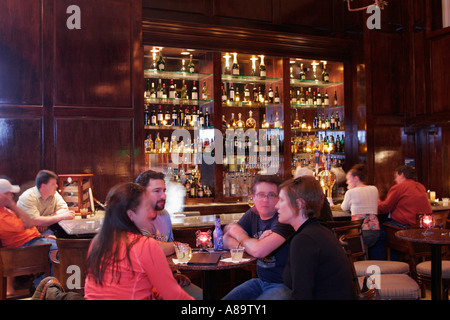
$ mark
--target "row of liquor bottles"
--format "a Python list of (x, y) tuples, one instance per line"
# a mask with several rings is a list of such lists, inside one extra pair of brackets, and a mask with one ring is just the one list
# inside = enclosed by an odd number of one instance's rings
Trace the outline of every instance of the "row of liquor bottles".
[[(263, 153), (282, 153), (282, 142), (279, 134), (267, 131), (263, 132), (254, 131), (254, 135), (248, 136), (241, 131), (229, 138), (224, 134), (222, 147), (223, 155), (239, 155)], [(203, 153), (215, 155), (215, 140), (211, 138), (202, 138), (190, 139), (178, 141), (176, 136), (172, 135), (169, 139), (166, 135), (162, 140), (159, 132), (157, 132), (154, 142), (150, 133), (144, 142), (145, 146), (145, 152), (159, 154), (171, 153), (176, 154), (190, 154)]]
[(290, 89), (290, 101), (292, 106), (302, 105), (313, 106), (338, 106), (339, 104), (338, 98), (336, 89), (334, 92), (334, 95), (332, 103), (329, 97), (327, 89), (325, 89), (323, 95), (318, 87), (316, 91), (315, 91), (310, 88), (304, 92), (303, 87), (299, 89), (295, 90)]
[(163, 112), (162, 105), (159, 105), (157, 109), (155, 105), (146, 105), (144, 111), (144, 126), (167, 126), (190, 127), (194, 127), (207, 128), (212, 127), (211, 115), (210, 115), (208, 106), (205, 107), (205, 113), (201, 107), (193, 106), (192, 112), (188, 107), (182, 105), (181, 104), (177, 111), (176, 105), (171, 107), (167, 106), (165, 108), (165, 112)]
[(345, 138), (344, 134), (331, 135), (313, 134), (308, 134), (308, 133), (304, 135), (303, 134), (296, 136), (291, 137), (291, 151), (293, 154), (300, 153), (313, 153), (317, 150), (322, 153), (345, 153)]
[(185, 80), (182, 80), (182, 84), (181, 89), (177, 89), (177, 83), (175, 83), (173, 79), (170, 82), (167, 89), (165, 81), (164, 83), (162, 79), (158, 79), (158, 84), (155, 90), (155, 82), (152, 82), (151, 79), (146, 79), (146, 88), (144, 92), (144, 103), (147, 104), (151, 103), (152, 99), (170, 99), (177, 100), (175, 99), (188, 100), (208, 100), (209, 96), (208, 89), (207, 91), (206, 81), (204, 81), (200, 97), (199, 89), (195, 80), (192, 81), (192, 85), (190, 84), (186, 84)]
[(221, 89), (222, 94), (221, 97), (223, 104), (230, 104), (235, 103), (237, 104), (241, 102), (245, 105), (246, 104), (281, 104), (281, 97), (280, 92), (277, 85), (274, 91), (271, 85), (266, 93), (265, 86), (259, 86), (253, 85), (250, 90), (251, 85), (249, 84), (244, 85), (244, 89), (242, 95), (238, 86), (235, 87), (233, 83), (229, 83), (229, 87), (227, 84), (222, 84)]
[(305, 118), (305, 113), (302, 113), (302, 120), (299, 119), (298, 110), (296, 110), (295, 117), (292, 124), (292, 129), (302, 129), (309, 130), (313, 129), (320, 130), (344, 130), (343, 121), (342, 123), (338, 111), (334, 112), (329, 112), (331, 113), (327, 116), (324, 110), (324, 113), (317, 112), (312, 122), (313, 123), (308, 123)]
[(223, 181), (223, 193), (225, 197), (229, 197), (242, 196), (244, 201), (250, 196), (252, 192), (251, 193), (250, 187), (256, 175), (255, 171), (252, 172), (250, 171), (241, 172), (243, 171), (238, 171), (236, 172), (228, 172), (224, 174)]
[(192, 170), (186, 171), (184, 167), (177, 168), (177, 167), (170, 170), (169, 174), (171, 174), (171, 180), (184, 186), (186, 193), (186, 198), (210, 198), (214, 196), (213, 189), (201, 179), (200, 172), (198, 166), (194, 166)]
[[(267, 71), (264, 59), (265, 59), (265, 55), (252, 56), (251, 61), (251, 68), (241, 68), (238, 58), (238, 55), (235, 51), (231, 56), (228, 52), (223, 55), (224, 60), (223, 69), (223, 73), (226, 75), (240, 76), (243, 69), (250, 69), (250, 76), (258, 76), (262, 79), (266, 79)], [(321, 64), (315, 61), (311, 61), (312, 72), (308, 78), (307, 71), (311, 69), (303, 63), (300, 64), (299, 72), (298, 75), (294, 74), (294, 67), (291, 67), (290, 76), (291, 79), (298, 79), (302, 81), (311, 80), (316, 81), (329, 82), (330, 76), (327, 70), (327, 61), (321, 61), (322, 65), (322, 70), (321, 75), (316, 74), (318, 73), (317, 67)], [(159, 56), (156, 60), (156, 52), (153, 53), (153, 60), (150, 69), (162, 72), (166, 70), (166, 63), (161, 50), (158, 50)], [(177, 70), (171, 70), (176, 71), (192, 73), (196, 73), (196, 67), (191, 53), (188, 64), (185, 59), (181, 59), (181, 64)], [(259, 59), (259, 65), (257, 68), (256, 63)], [(232, 63), (230, 58), (233, 58)]]

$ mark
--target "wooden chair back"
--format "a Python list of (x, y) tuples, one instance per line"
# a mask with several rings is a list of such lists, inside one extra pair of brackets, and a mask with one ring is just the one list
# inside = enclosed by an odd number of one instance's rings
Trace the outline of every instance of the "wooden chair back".
[(342, 239), (346, 242), (348, 250), (349, 250), (352, 256), (353, 261), (362, 260), (367, 260), (368, 256), (367, 249), (363, 238), (361, 225), (349, 225), (347, 226), (339, 227), (331, 229), (336, 236), (339, 241), (343, 240)]
[(360, 219), (356, 220), (338, 221), (327, 221), (326, 223), (327, 227), (331, 229), (340, 227), (353, 226), (362, 226), (364, 219)]
[(385, 242), (386, 256), (389, 261), (390, 259), (390, 250), (394, 250), (400, 252), (402, 256), (401, 260), (406, 261), (408, 260), (409, 249), (407, 241), (397, 238), (395, 235), (396, 232), (404, 229), (397, 226), (392, 225), (385, 223), (383, 225), (385, 232), (385, 238), (386, 236)]
[[(86, 264), (89, 247), (92, 239), (58, 239), (56, 240), (58, 248), (57, 252), (51, 256), (51, 259), (54, 270), (55, 277), (63, 284), (65, 290), (79, 293), (84, 295), (84, 285), (86, 273)], [(79, 271), (80, 278), (74, 277), (70, 277)], [(73, 265), (80, 269), (73, 269)]]
[(46, 276), (50, 276), (51, 272), (49, 260), (49, 253), (51, 244), (42, 244), (38, 245), (15, 248), (0, 248), (0, 300), (6, 300), (6, 277), (15, 277), (17, 276), (34, 274), (45, 273)]
[(363, 283), (363, 287), (361, 288), (357, 274), (355, 268), (352, 254), (348, 247), (348, 243), (345, 240), (345, 236), (342, 236), (339, 240), (347, 257), (349, 263), (351, 267), (352, 273), (352, 279), (355, 292), (355, 298), (358, 300), (379, 300), (379, 295), (377, 289), (374, 287), (370, 289), (367, 287), (366, 282), (369, 276), (365, 276)]

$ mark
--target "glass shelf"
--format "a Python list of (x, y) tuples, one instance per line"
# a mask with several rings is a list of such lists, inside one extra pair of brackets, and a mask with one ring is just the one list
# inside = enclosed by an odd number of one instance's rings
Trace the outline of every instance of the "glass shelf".
[(329, 88), (338, 86), (343, 85), (343, 82), (326, 82), (315, 80), (304, 80), (290, 79), (290, 82), (291, 86), (296, 87), (310, 87)]
[(309, 129), (305, 128), (295, 128), (291, 127), (291, 130), (295, 132), (305, 133), (309, 133), (326, 132), (345, 132), (345, 129), (332, 129), (314, 128)]
[(304, 104), (300, 104), (294, 103), (296, 104), (291, 103), (291, 108), (294, 109), (320, 109), (318, 108), (325, 109), (338, 108), (342, 108), (345, 106), (341, 105), (316, 105)]
[(214, 101), (212, 100), (194, 100), (190, 99), (170, 98), (151, 98), (147, 100), (149, 104), (180, 105), (202, 106), (209, 104), (210, 104)]
[(200, 73), (194, 73), (175, 71), (159, 71), (152, 69), (145, 69), (144, 72), (144, 78), (153, 78), (175, 80), (191, 80), (200, 81), (212, 76), (212, 74)]
[(260, 108), (277, 107), (281, 107), (284, 105), (280, 103), (274, 104), (276, 103), (256, 103), (250, 102), (252, 103), (246, 102), (229, 102), (225, 103), (222, 103), (222, 107), (231, 108)]
[(262, 78), (258, 76), (244, 76), (230, 75), (226, 75), (222, 74), (222, 81), (235, 83), (244, 84), (254, 83), (261, 84), (270, 84), (280, 82), (282, 82), (282, 78)]

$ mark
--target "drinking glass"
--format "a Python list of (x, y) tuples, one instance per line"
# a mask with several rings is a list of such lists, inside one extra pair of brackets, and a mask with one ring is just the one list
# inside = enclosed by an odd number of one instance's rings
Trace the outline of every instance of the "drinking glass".
[(231, 256), (231, 260), (234, 262), (239, 262), (243, 259), (244, 247), (238, 247), (230, 249)]
[(434, 215), (430, 214), (423, 214), (425, 215), (421, 216), (421, 224), (420, 222), (421, 227), (425, 228), (426, 230), (421, 234), (425, 235), (429, 235), (433, 233), (430, 231), (429, 230), (435, 226), (435, 222)]
[(175, 243), (174, 245), (177, 258), (178, 262), (183, 263), (187, 263), (190, 259), (192, 255), (192, 253), (191, 249), (189, 245), (185, 243)]

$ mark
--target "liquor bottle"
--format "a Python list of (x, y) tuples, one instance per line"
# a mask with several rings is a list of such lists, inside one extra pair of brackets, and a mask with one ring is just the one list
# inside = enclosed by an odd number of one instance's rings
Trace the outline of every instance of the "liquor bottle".
[(145, 108), (144, 111), (144, 126), (149, 126), (150, 124), (150, 115), (147, 103), (144, 108)]
[(193, 110), (191, 116), (191, 126), (196, 126), (199, 119), (198, 118), (198, 114), (195, 106), (194, 105)]
[(337, 93), (335, 89), (334, 96), (334, 104), (333, 102), (334, 105), (338, 105), (338, 102)]
[(235, 90), (233, 84), (234, 83), (230, 83), (229, 96), (229, 101), (232, 102), (234, 101), (235, 95)]
[(323, 65), (322, 80), (324, 82), (329, 82), (329, 75), (326, 68), (326, 64), (324, 61)]
[(274, 124), (274, 128), (282, 128), (282, 126), (279, 116), (278, 112), (276, 112), (276, 115)]
[(183, 125), (184, 127), (188, 127), (191, 126), (191, 116), (188, 109), (186, 107), (185, 112), (185, 116)]
[(237, 104), (238, 103), (240, 102), (240, 98), (239, 87), (237, 86), (235, 90), (234, 100)]
[(264, 103), (265, 102), (264, 91), (261, 90), (261, 87), (258, 87), (258, 100), (260, 103)]
[(157, 97), (158, 99), (162, 99), (163, 98), (163, 94), (162, 81), (161, 79), (158, 79), (158, 83), (157, 92)]
[(202, 90), (202, 100), (208, 100), (208, 93), (206, 85), (206, 82), (204, 82)]
[(165, 69), (165, 62), (161, 54), (161, 53), (160, 51), (159, 57), (157, 63), (158, 72), (159, 71), (164, 71)]
[(245, 123), (247, 128), (256, 128), (256, 122), (254, 118), (252, 116), (253, 113), (250, 109), (249, 114), (249, 116)]
[(239, 65), (237, 61), (237, 53), (233, 53), (234, 57), (234, 58), (232, 66), (232, 75), (239, 75)]
[(237, 126), (236, 121), (234, 117), (234, 113), (231, 113), (231, 117), (229, 122), (228, 123), (231, 128), (235, 128)]
[(181, 94), (181, 99), (185, 100), (189, 100), (187, 85), (185, 84), (182, 89)]
[(156, 92), (154, 86), (154, 82), (151, 83), (150, 97), (151, 99), (155, 99), (156, 97)]
[(299, 97), (298, 102), (303, 105), (306, 104), (306, 100), (305, 95), (303, 91), (303, 86), (300, 90), (300, 94)]
[(318, 106), (322, 106), (323, 101), (322, 100), (322, 96), (320, 92), (320, 88), (317, 88), (316, 104)]
[(159, 107), (157, 115), (157, 124), (158, 126), (162, 125), (164, 118), (164, 116), (162, 111), (162, 107), (160, 104)]
[(168, 141), (168, 137), (164, 137), (164, 142), (163, 140), (162, 146), (161, 153), (168, 153), (170, 148), (170, 145)]
[(162, 149), (162, 143), (159, 135), (159, 131), (157, 134), (157, 136), (155, 140), (155, 152), (157, 153), (161, 153)]
[(253, 101), (254, 103), (258, 103), (259, 99), (258, 101), (258, 91), (256, 87), (257, 86), (253, 86)]
[(222, 251), (223, 249), (223, 232), (221, 228), (221, 225), (220, 216), (216, 216), (215, 228), (213, 232), (213, 237), (214, 251)]
[(304, 71), (303, 64), (301, 64), (299, 76), (299, 80), (303, 81), (306, 80), (306, 75)]
[(240, 128), (244, 128), (245, 126), (245, 124), (243, 120), (241, 119), (242, 115), (241, 113), (238, 113), (238, 119), (236, 123), (237, 127)]
[(267, 78), (266, 77), (266, 69), (264, 61), (264, 57), (262, 54), (260, 57), (261, 59), (259, 68), (260, 70), (260, 77), (263, 79)]
[(317, 129), (321, 129), (322, 127), (322, 123), (323, 125), (322, 120), (320, 113), (318, 116), (318, 120)]
[(341, 151), (341, 142), (340, 135), (337, 135), (336, 142), (336, 150), (334, 150), (338, 153), (342, 152)]
[(145, 141), (145, 152), (147, 153), (151, 153), (153, 150), (153, 143), (151, 135), (148, 135), (147, 139)]
[(196, 85), (196, 81), (194, 80), (193, 82), (193, 86), (191, 95), (191, 99), (194, 100), (198, 100), (198, 90)]
[(266, 114), (263, 114), (263, 120), (261, 126), (263, 128), (269, 128), (269, 124), (266, 119)]
[(274, 103), (277, 104), (281, 103), (280, 95), (278, 90), (278, 86), (276, 86), (276, 88), (274, 96)]
[(317, 112), (313, 121), (313, 129), (318, 129), (318, 121)]
[(226, 103), (227, 99), (227, 94), (223, 84), (222, 85), (221, 87), (222, 91), (222, 103)]
[(185, 61), (185, 59), (182, 59), (182, 65), (180, 71), (181, 72), (186, 72)]
[(198, 117), (199, 127), (203, 127), (205, 123), (205, 120), (203, 112), (201, 108), (199, 108), (198, 111)]
[(169, 99), (175, 99), (175, 87), (173, 82), (173, 78), (170, 82), (169, 93)]
[(207, 105), (205, 113), (204, 120), (205, 127), (209, 128), (210, 127), (211, 127), (210, 119), (209, 108)]
[(166, 111), (164, 117), (163, 124), (166, 125), (170, 125), (171, 123), (171, 114), (168, 107), (167, 106)]
[(247, 85), (246, 85), (244, 89), (244, 100), (242, 100), (246, 103), (248, 103), (250, 100), (250, 91)]
[(268, 102), (270, 103), (274, 103), (274, 93), (272, 87), (270, 87), (268, 91)]
[(324, 100), (323, 104), (327, 106), (330, 105), (329, 97), (326, 88), (325, 91)]
[(144, 93), (144, 103), (147, 103), (148, 105), (149, 101), (151, 92), (150, 85), (150, 79), (146, 79), (146, 87)]
[(184, 126), (185, 118), (185, 113), (183, 108), (181, 104), (180, 107), (178, 115), (178, 120), (177, 122), (179, 127)]
[(292, 105), (296, 104), (297, 102), (297, 94), (296, 96), (295, 91), (291, 90), (290, 91), (290, 100)]
[(304, 129), (308, 128), (307, 127), (306, 121), (304, 113), (303, 112), (302, 117), (301, 128)]
[(310, 105), (314, 105), (313, 95), (312, 92), (311, 88), (309, 88), (309, 92), (308, 94), (308, 90), (306, 94), (307, 98), (307, 104)]
[(222, 124), (223, 128), (228, 128), (230, 127), (225, 118), (225, 115), (222, 115)]
[(298, 110), (296, 110), (295, 120), (293, 122), (293, 128), (300, 128), (300, 121), (298, 117)]
[(156, 126), (157, 124), (157, 118), (156, 113), (154, 107), (153, 107), (151, 112), (150, 115), (150, 125), (152, 126)]
[(331, 113), (330, 122), (330, 128), (331, 130), (335, 130), (336, 128), (335, 124), (336, 126), (335, 118), (333, 113)]
[(313, 105), (317, 105), (317, 100), (316, 93), (314, 90), (313, 95)]
[(192, 59), (192, 55), (190, 55), (190, 61), (188, 65), (188, 69), (189, 73), (194, 73), (195, 71), (195, 67), (194, 63)]
[(172, 112), (172, 117), (171, 115), (172, 120), (171, 125), (173, 126), (177, 126), (178, 120), (178, 115), (176, 111), (175, 107), (173, 107)]
[(163, 83), (162, 90), (162, 97), (163, 99), (167, 99), (168, 97), (167, 91), (165, 85), (165, 83)]
[(339, 130), (341, 129), (341, 123), (339, 115), (339, 114), (336, 110), (336, 118), (335, 116), (336, 120), (336, 129)]

